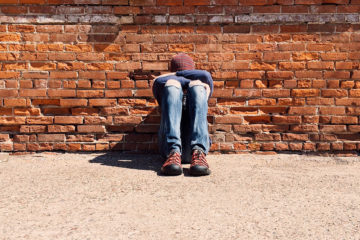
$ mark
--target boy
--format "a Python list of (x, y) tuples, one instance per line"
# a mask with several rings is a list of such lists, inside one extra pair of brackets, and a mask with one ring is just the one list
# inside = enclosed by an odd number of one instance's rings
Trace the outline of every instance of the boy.
[(208, 106), (207, 102), (213, 90), (213, 81), (209, 72), (201, 70), (195, 70), (195, 65), (191, 57), (186, 54), (182, 53), (174, 56), (171, 60), (171, 73), (162, 75), (156, 78), (153, 87), (153, 93), (161, 108), (161, 121), (159, 133), (159, 147), (161, 155), (167, 159), (161, 169), (161, 173), (165, 175), (179, 175), (183, 172), (181, 164), (181, 159), (185, 162), (191, 162), (190, 170), (190, 174), (194, 176), (210, 175), (210, 169), (205, 157), (209, 150), (210, 144), (208, 129), (207, 116)]

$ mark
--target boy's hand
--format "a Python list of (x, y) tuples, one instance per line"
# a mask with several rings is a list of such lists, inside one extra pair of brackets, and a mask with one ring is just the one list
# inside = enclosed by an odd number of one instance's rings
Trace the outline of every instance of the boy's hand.
[(175, 75), (176, 73), (177, 72), (173, 72), (169, 73), (163, 74), (162, 75), (155, 77), (157, 76), (151, 75), (154, 76), (154, 80), (160, 77), (170, 76), (171, 75)]

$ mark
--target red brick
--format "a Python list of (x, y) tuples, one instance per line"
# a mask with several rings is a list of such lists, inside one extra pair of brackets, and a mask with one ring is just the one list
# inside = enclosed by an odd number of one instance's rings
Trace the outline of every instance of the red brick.
[[(3, 5), (5, 6), (1, 6), (1, 12), (5, 14), (26, 14), (28, 10), (27, 6), (9, 6)], [(7, 3), (18, 3), (18, 0), (12, 0), (8, 1), (1, 1), (2, 4)]]
[(272, 119), (273, 123), (278, 124), (300, 124), (301, 122), (301, 116), (273, 116)]
[(330, 149), (330, 143), (317, 143), (316, 146), (317, 150), (320, 151), (329, 151)]
[(321, 106), (320, 108), (319, 106), (319, 114), (326, 115), (344, 115), (345, 113), (345, 107), (325, 107)]
[[(270, 116), (262, 115), (258, 115), (260, 116), (244, 116), (244, 118), (245, 122), (253, 124), (256, 123), (270, 123), (271, 121), (271, 120)], [(235, 130), (235, 127), (234, 128)]]
[(48, 125), (48, 132), (50, 133), (59, 132), (57, 133), (61, 132), (62, 133), (75, 132), (75, 126), (71, 125)]
[(140, 7), (135, 7), (121, 6), (117, 6), (113, 8), (115, 9), (113, 10), (115, 14), (127, 15), (130, 14), (139, 14), (140, 12)]
[(267, 74), (268, 79), (292, 79), (294, 77), (294, 73), (289, 71), (285, 71), (275, 72), (268, 71)]
[(317, 108), (316, 107), (312, 107), (306, 106), (308, 107), (290, 107), (289, 110), (288, 114), (293, 115), (315, 115), (316, 113)]
[(8, 27), (8, 31), (11, 32), (33, 32), (35, 31), (35, 27), (31, 25), (9, 25)]
[(344, 125), (321, 125), (320, 127), (320, 131), (323, 132), (346, 132), (346, 126)]
[[(107, 115), (129, 115), (129, 111), (128, 108), (111, 107), (104, 107), (103, 109), (102, 107), (101, 113)], [(82, 112), (78, 113), (81, 114), (82, 114)], [(92, 115), (94, 115), (93, 113)]]
[(285, 114), (287, 111), (287, 107), (269, 106), (271, 107), (261, 107), (259, 108), (260, 114), (269, 114), (278, 113)]
[(83, 122), (83, 117), (77, 116), (55, 116), (54, 123), (57, 124), (82, 124)]
[(22, 125), (20, 128), (20, 132), (23, 133), (32, 133), (45, 132), (46, 130), (46, 126), (44, 125)]
[(84, 135), (67, 135), (66, 141), (69, 142), (93, 142), (94, 140), (94, 135), (92, 134), (88, 134)]
[(339, 13), (359, 13), (360, 9), (360, 6), (356, 5), (351, 5), (347, 6), (338, 6), (337, 11)]
[(258, 141), (277, 141), (281, 140), (280, 134), (278, 133), (264, 133), (260, 134), (255, 134), (255, 140)]
[(45, 97), (46, 95), (46, 89), (20, 89), (19, 96), (26, 97)]
[(334, 124), (357, 124), (358, 122), (358, 117), (348, 116), (333, 116), (331, 120), (331, 123)]
[[(286, 89), (264, 89), (263, 92), (263, 97), (275, 98), (280, 97), (289, 97), (290, 95), (290, 90)], [(250, 100), (249, 103), (250, 105)]]
[(110, 116), (105, 117), (95, 116), (86, 116), (84, 120), (85, 120), (85, 124), (93, 125), (104, 124), (109, 125), (107, 124), (112, 124), (112, 117)]
[(279, 69), (284, 70), (298, 70), (305, 69), (305, 63), (303, 62), (279, 62)]
[(0, 89), (0, 96), (5, 97), (17, 97), (18, 93), (18, 90), (12, 89)]
[(76, 92), (75, 90), (63, 89), (49, 89), (48, 92), (48, 96), (51, 97), (74, 97), (76, 96)]
[(292, 126), (291, 127), (291, 131), (298, 132), (318, 132), (318, 126), (316, 125), (294, 125)]
[(190, 26), (169, 26), (168, 31), (168, 33), (172, 34), (179, 33), (186, 34), (193, 33), (194, 31), (194, 27)]
[(38, 134), (38, 141), (41, 142), (64, 142), (65, 140), (65, 135), (63, 134)]
[(303, 144), (301, 143), (289, 143), (289, 149), (293, 151), (301, 151), (303, 147)]
[(276, 143), (275, 148), (276, 150), (281, 151), (285, 151), (289, 149), (288, 143)]
[(291, 96), (298, 97), (308, 97), (319, 96), (320, 91), (317, 89), (295, 89), (291, 90)]
[(65, 107), (84, 106), (87, 106), (87, 100), (85, 99), (60, 99), (60, 106)]
[(219, 116), (215, 118), (215, 123), (230, 124), (228, 123), (241, 124), (243, 120), (241, 116)]
[(102, 4), (105, 5), (127, 5), (129, 4), (129, 0), (102, 0)]
[(7, 116), (12, 116), (13, 114), (12, 108), (0, 108), (0, 115)]
[(315, 143), (311, 143), (307, 142), (308, 143), (304, 143), (303, 146), (303, 150), (308, 151), (315, 151), (316, 149), (316, 145)]
[(321, 96), (324, 97), (346, 97), (348, 94), (347, 90), (341, 89), (325, 89), (321, 90)]
[(0, 143), (0, 150), (1, 152), (5, 151), (3, 152), (8, 151), (12, 151), (13, 149), (13, 143)]
[(4, 78), (8, 79), (17, 78), (20, 76), (20, 72), (14, 72), (4, 71), (0, 71), (0, 79), (6, 79)]
[(4, 33), (0, 33), (0, 42), (18, 42), (22, 39), (21, 38), (20, 34), (16, 34)]
[(73, 143), (66, 145), (68, 146), (67, 150), (68, 148), (68, 151), (73, 152), (82, 150), (81, 149), (81, 144), (77, 143)]
[(250, 31), (250, 26), (244, 25), (227, 25), (223, 27), (223, 33), (249, 33)]
[(292, 6), (282, 6), (281, 12), (284, 13), (308, 13), (309, 11), (309, 7), (307, 6), (296, 5)]
[(60, 100), (58, 99), (33, 99), (32, 102), (32, 104), (36, 106), (37, 105), (50, 105), (59, 106), (60, 104)]
[(83, 133), (104, 133), (106, 131), (104, 126), (102, 125), (78, 125), (77, 127), (77, 131)]
[(188, 0), (184, 0), (184, 6), (200, 5), (210, 5), (210, 0), (200, 0), (196, 1)]
[(29, 124), (52, 124), (53, 122), (53, 118), (55, 117), (49, 116), (41, 116), (37, 117), (27, 117), (26, 119), (26, 123)]
[(282, 134), (282, 140), (285, 141), (308, 141), (309, 139), (307, 134), (298, 134), (288, 133), (284, 133), (286, 134)]
[(34, 108), (28, 107), (30, 108), (14, 108), (14, 115), (19, 116), (39, 116), (41, 113), (40, 108)]
[(0, 142), (2, 142), (10, 140), (9, 135), (10, 134), (0, 134)]

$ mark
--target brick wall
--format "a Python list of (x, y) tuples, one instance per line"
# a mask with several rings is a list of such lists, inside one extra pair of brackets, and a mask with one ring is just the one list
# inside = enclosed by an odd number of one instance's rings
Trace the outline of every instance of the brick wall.
[(151, 87), (153, 76), (168, 70), (168, 59), (177, 52), (185, 52), (193, 56), (197, 63), (197, 68), (210, 71), (214, 77), (215, 92), (209, 103), (209, 127), (214, 143), (211, 148), (213, 152), (286, 151), (355, 153), (360, 147), (359, 123), (360, 105), (360, 45), (359, 0), (113, 0), (0, 0), (0, 151), (24, 152), (61, 150), (68, 151), (101, 151), (110, 149), (137, 152), (157, 152), (157, 132), (160, 116), (156, 101), (152, 96)]

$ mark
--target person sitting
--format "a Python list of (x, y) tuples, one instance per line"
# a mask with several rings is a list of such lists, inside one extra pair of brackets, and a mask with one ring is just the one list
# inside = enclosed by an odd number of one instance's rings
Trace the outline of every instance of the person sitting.
[(209, 137), (207, 117), (208, 105), (208, 100), (213, 91), (213, 80), (209, 72), (202, 70), (195, 70), (195, 65), (193, 59), (188, 55), (183, 52), (172, 57), (171, 62), (171, 73), (164, 74), (156, 78), (153, 85), (153, 93), (159, 104), (161, 109), (161, 120), (158, 138), (159, 149), (160, 153), (166, 160), (162, 166), (161, 173), (165, 175), (180, 175), (183, 171), (181, 164), (191, 162), (189, 173), (194, 176), (201, 176), (211, 174), (206, 158), (211, 142)]

